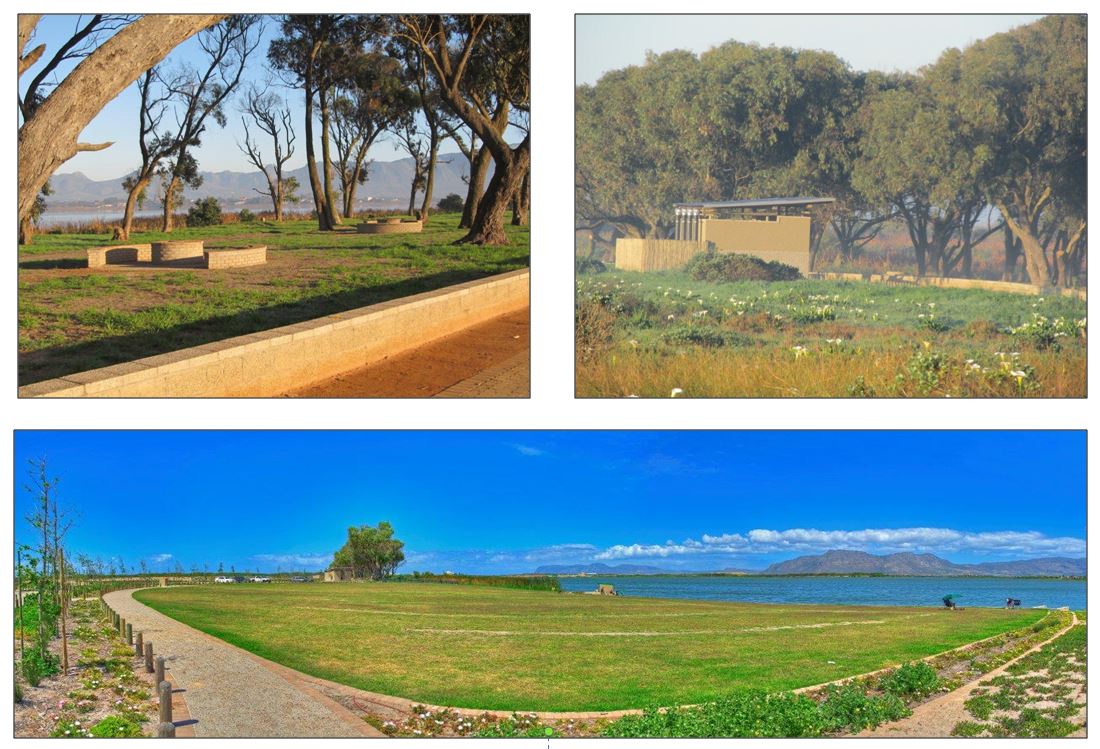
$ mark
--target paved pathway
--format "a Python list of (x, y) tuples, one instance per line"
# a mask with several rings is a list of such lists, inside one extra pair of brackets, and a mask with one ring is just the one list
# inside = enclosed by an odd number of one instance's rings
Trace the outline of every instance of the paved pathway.
[(106, 594), (108, 604), (153, 643), (154, 652), (165, 656), (167, 668), (177, 688), (181, 689), (198, 737), (357, 737), (382, 735), (338, 703), (294, 676), (287, 670), (163, 615), (134, 600), (129, 589)]
[(530, 398), (530, 351), (524, 351), (499, 364), (488, 368), (469, 378), (459, 382), (439, 393), (434, 397), (455, 398)]

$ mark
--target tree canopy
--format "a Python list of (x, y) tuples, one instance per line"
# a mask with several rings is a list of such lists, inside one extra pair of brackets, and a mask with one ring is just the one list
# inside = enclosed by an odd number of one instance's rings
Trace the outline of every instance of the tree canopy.
[(380, 580), (392, 575), (405, 559), (403, 551), (404, 543), (394, 537), (394, 530), (389, 522), (382, 521), (375, 527), (368, 525), (348, 528), (346, 543), (334, 554), (333, 567), (348, 567), (352, 569), (355, 576), (375, 580)]

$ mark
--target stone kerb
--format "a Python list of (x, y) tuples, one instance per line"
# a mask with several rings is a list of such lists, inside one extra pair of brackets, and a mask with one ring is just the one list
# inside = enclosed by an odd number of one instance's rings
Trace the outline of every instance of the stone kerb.
[(204, 251), (205, 262), (207, 269), (217, 269), (252, 266), (266, 264), (267, 260), (267, 246), (262, 246), (244, 248), (222, 248), (208, 249)]
[(151, 259), (153, 263), (165, 263), (179, 260), (202, 257), (204, 256), (204, 240), (178, 240), (174, 241), (152, 242), (152, 255)]
[(106, 265), (142, 262), (150, 262), (152, 244), (129, 244), (127, 245), (115, 245), (90, 248), (86, 250), (88, 268), (102, 267)]
[(391, 234), (420, 233), (423, 229), (423, 222), (418, 220), (406, 221), (399, 219), (384, 219), (380, 221), (370, 220), (358, 224), (357, 228), (357, 232), (363, 234)]

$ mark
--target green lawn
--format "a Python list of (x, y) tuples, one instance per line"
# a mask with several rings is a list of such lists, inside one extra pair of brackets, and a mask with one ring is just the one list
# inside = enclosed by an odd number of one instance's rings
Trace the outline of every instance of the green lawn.
[(265, 266), (217, 271), (86, 269), (84, 249), (112, 243), (108, 235), (40, 234), (19, 256), (19, 382), (23, 384), (294, 323), (528, 266), (530, 228), (507, 226), (509, 245), (485, 247), (451, 244), (466, 232), (457, 228), (458, 214), (434, 214), (421, 235), (359, 235), (351, 225), (338, 232), (318, 232), (314, 221), (237, 224), (178, 230), (169, 235), (153, 232), (134, 234), (132, 242), (145, 243), (168, 237), (174, 239), (203, 238), (209, 247), (268, 245), (270, 258)]
[(1037, 621), (1045, 612), (1028, 610), (970, 609), (953, 613), (930, 608), (769, 605), (598, 596), (412, 583), (292, 584), (182, 587), (137, 592), (137, 599), (176, 619), (284, 665), (359, 688), (431, 703), (458, 707), (521, 710), (596, 710), (697, 703), (743, 688), (774, 690), (795, 688), (862, 673), (942, 651)]
[(577, 277), (577, 394), (592, 397), (668, 397), (673, 388), (681, 388), (683, 397), (851, 397), (884, 396), (956, 397), (1085, 396), (1086, 302), (1077, 298), (857, 282), (816, 281), (707, 283), (678, 272), (644, 273), (615, 271)]

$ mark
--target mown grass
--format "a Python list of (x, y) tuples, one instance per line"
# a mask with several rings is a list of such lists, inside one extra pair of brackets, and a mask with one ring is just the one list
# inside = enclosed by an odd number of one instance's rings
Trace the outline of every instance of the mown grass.
[(896, 286), (857, 282), (814, 281), (711, 283), (696, 281), (682, 273), (635, 273), (617, 271), (578, 278), (576, 392), (581, 397), (669, 397), (675, 388), (681, 397), (1068, 397), (1086, 395), (1086, 303), (1063, 296), (1036, 297), (986, 291)]
[(143, 590), (136, 598), (167, 615), (284, 665), (351, 686), (428, 703), (470, 708), (549, 711), (618, 709), (707, 702), (740, 690), (780, 691), (825, 682), (913, 660), (1038, 621), (1043, 612), (972, 609), (955, 613), (919, 608), (749, 604), (562, 594), (482, 587), (391, 583), (189, 587)]
[(358, 235), (352, 226), (337, 232), (318, 232), (315, 222), (302, 220), (180, 229), (168, 235), (152, 232), (134, 234), (132, 242), (143, 243), (164, 239), (203, 238), (209, 247), (268, 245), (270, 257), (266, 266), (219, 271), (193, 270), (89, 270), (82, 267), (85, 248), (112, 243), (107, 235), (42, 234), (19, 257), (19, 340), (21, 384), (294, 323), (524, 267), (529, 261), (529, 228), (507, 226), (509, 245), (483, 247), (453, 244), (465, 231), (457, 228), (458, 214), (434, 214), (421, 235)]

